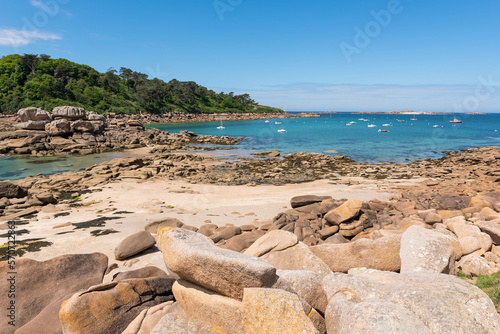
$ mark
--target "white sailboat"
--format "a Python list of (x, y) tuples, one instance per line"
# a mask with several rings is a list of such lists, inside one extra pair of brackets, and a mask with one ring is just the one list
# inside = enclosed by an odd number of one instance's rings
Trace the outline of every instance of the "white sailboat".
[(220, 126), (217, 127), (217, 129), (225, 129), (225, 127), (223, 125), (222, 120), (220, 120)]

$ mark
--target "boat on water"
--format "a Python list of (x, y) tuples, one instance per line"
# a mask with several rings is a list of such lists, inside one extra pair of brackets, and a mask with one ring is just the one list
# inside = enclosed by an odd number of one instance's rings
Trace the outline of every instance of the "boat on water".
[(357, 122), (352, 121), (350, 122), (345, 124), (346, 126), (350, 126), (356, 123)]
[(224, 125), (223, 127), (222, 119), (220, 122), (220, 126), (217, 127), (217, 129), (225, 129)]
[(389, 130), (379, 129), (378, 132), (389, 132)]
[(278, 130), (277, 131), (277, 132), (281, 133), (285, 133), (288, 132), (284, 129), (280, 129)]
[(368, 121), (368, 119), (361, 118), (357, 120), (364, 121)]
[(269, 120), (265, 120), (265, 123), (269, 123), (270, 121)]
[(373, 128), (374, 127), (378, 127), (374, 124), (369, 124), (368, 127)]
[(277, 121), (276, 120), (274, 124), (282, 124), (282, 122)]
[(438, 125), (433, 125), (434, 128), (438, 128), (440, 126)]
[(412, 121), (416, 121), (418, 119), (416, 118), (411, 118), (410, 120)]
[(392, 126), (392, 124), (382, 124), (383, 127), (388, 127)]
[(405, 120), (401, 120), (397, 119), (398, 122), (405, 122)]
[(462, 121), (456, 118), (452, 119), (454, 120), (449, 121), (449, 123), (462, 123)]

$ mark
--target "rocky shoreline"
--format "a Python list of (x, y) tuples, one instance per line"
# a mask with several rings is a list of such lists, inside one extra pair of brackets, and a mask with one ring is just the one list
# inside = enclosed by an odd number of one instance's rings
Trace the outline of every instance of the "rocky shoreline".
[[(0, 206), (0, 216), (6, 216), (10, 219), (16, 219), (18, 214), (39, 210), (42, 203), (35, 200), (26, 212), (26, 204), (41, 193), (50, 193), (55, 199), (78, 196), (89, 188), (125, 179), (145, 180), (153, 177), (171, 180), (184, 180), (191, 183), (200, 183), (230, 185), (258, 185), (263, 184), (280, 185), (326, 179), (333, 183), (355, 184), (360, 182), (349, 179), (355, 177), (359, 177), (370, 180), (426, 178), (421, 184), (404, 189), (400, 189), (403, 197), (422, 202), (435, 203), (435, 199), (444, 194), (451, 194), (471, 197), (480, 193), (497, 191), (500, 181), (500, 147), (485, 147), (461, 152), (447, 152), (445, 157), (435, 160), (416, 161), (409, 164), (360, 164), (343, 155), (331, 156), (315, 153), (297, 153), (275, 158), (253, 159), (241, 159), (237, 161), (227, 161), (208, 156), (176, 152), (158, 153), (147, 156), (116, 159), (93, 166), (81, 171), (46, 176), (42, 175), (33, 176), (10, 183), (14, 187), (19, 187), (19, 193), (29, 194), (22, 203), (20, 199), (13, 204), (6, 198)], [(225, 138), (202, 136), (195, 136), (188, 132), (176, 134), (175, 146), (181, 142), (190, 143), (195, 137), (197, 142), (227, 143)], [(165, 146), (155, 146), (151, 152), (163, 152)], [(162, 136), (172, 136), (159, 131), (153, 131)], [(166, 151), (172, 150), (172, 146), (167, 146)]]
[[(10, 230), (16, 230), (17, 244), (12, 253), (7, 244), (1, 247), (0, 273), (7, 275), (9, 255), (16, 260), (17, 315), (15, 328), (3, 320), (0, 333), (232, 333), (389, 333), (411, 330), (416, 333), (498, 333), (500, 329), (500, 304), (460, 275), (474, 278), (500, 272), (500, 147), (495, 146), (445, 153), (444, 158), (400, 164), (360, 164), (343, 155), (333, 156), (303, 152), (281, 156), (278, 151), (256, 152), (259, 158), (231, 161), (189, 152), (172, 152), (194, 141), (224, 144), (237, 139), (197, 135), (187, 132), (174, 135), (141, 128), (137, 120), (129, 119), (124, 126), (116, 124), (118, 134), (130, 141), (138, 132), (143, 135), (123, 145), (151, 146), (151, 155), (116, 159), (79, 171), (47, 176), (37, 175), (13, 182), (0, 181), (0, 229), (8, 236)], [(224, 216), (250, 217), (256, 213), (226, 212), (233, 209), (235, 194), (228, 194), (224, 215), (202, 208), (198, 195), (208, 201), (210, 195), (221, 197), (235, 187), (252, 207), (257, 199), (244, 196), (254, 188), (258, 198), (274, 187), (287, 189), (292, 184), (298, 184), (286, 205), (274, 215), (245, 224), (222, 223)], [(369, 186), (393, 194), (388, 200), (358, 198), (354, 190)], [(117, 185), (130, 202), (146, 202), (121, 207), (107, 191)], [(187, 197), (189, 208), (177, 208), (165, 202), (173, 197)], [(308, 195), (298, 192), (313, 182), (323, 182), (328, 188), (309, 188)], [(347, 198), (328, 189), (343, 186), (354, 195)], [(28, 255), (49, 252), (58, 256), (35, 261)], [(141, 200), (135, 189), (144, 184), (148, 197)], [(40, 143), (51, 145), (53, 136), (40, 134)], [(87, 212), (93, 213), (90, 220), (76, 220)], [(7, 292), (9, 281), (2, 280), (0, 289)], [(165, 188), (168, 183), (184, 184), (176, 189)], [(73, 254), (75, 249), (87, 249), (79, 254)], [(113, 144), (113, 140), (95, 141)]]

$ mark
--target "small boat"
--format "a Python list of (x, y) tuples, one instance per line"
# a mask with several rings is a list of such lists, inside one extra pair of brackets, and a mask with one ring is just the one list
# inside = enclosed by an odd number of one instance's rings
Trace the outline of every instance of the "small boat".
[(416, 121), (418, 119), (414, 118), (409, 119), (412, 121)]
[(449, 123), (462, 123), (462, 121), (456, 118), (452, 119), (454, 120), (449, 121)]
[(438, 128), (440, 126), (438, 125), (433, 125), (434, 128)]
[(368, 127), (373, 128), (374, 127), (378, 127), (374, 124), (369, 124)]
[(345, 125), (347, 126), (351, 126), (353, 124), (351, 123), (346, 123)]
[(382, 124), (383, 127), (388, 127), (392, 126), (392, 124)]
[(398, 122), (405, 122), (405, 120), (401, 120), (397, 119)]
[(269, 120), (265, 120), (265, 123), (269, 123), (270, 121)]
[(225, 129), (225, 128), (222, 123), (222, 119), (220, 122), (220, 126), (217, 127), (217, 129)]
[(389, 130), (379, 129), (378, 132), (389, 132)]
[(368, 119), (361, 118), (357, 120), (364, 121), (368, 121)]
[(274, 124), (282, 124), (282, 122), (277, 121), (276, 120)]
[(284, 129), (280, 129), (278, 130), (277, 131), (277, 132), (284, 133), (288, 132)]

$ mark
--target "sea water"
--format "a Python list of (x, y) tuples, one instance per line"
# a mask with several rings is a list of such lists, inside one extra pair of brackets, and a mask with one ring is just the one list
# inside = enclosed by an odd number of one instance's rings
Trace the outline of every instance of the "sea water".
[(129, 154), (122, 152), (111, 152), (109, 153), (96, 154), (81, 156), (71, 155), (44, 157), (36, 157), (15, 155), (9, 156), (0, 156), (0, 181), (5, 180), (16, 180), (39, 174), (46, 175), (80, 170), (91, 166), (97, 164), (117, 158), (129, 156)]
[[(247, 121), (229, 121), (223, 123), (224, 129), (217, 129), (221, 122), (171, 124), (151, 125), (163, 131), (177, 132), (187, 130), (206, 135), (223, 135), (246, 138), (237, 147), (232, 155), (247, 156), (253, 152), (265, 150), (276, 149), (285, 154), (303, 151), (321, 153), (333, 155), (344, 154), (359, 162), (373, 163), (388, 162), (404, 163), (410, 161), (441, 157), (443, 151), (456, 151), (461, 149), (495, 145), (500, 145), (500, 114), (467, 114), (425, 115), (379, 114), (338, 113), (334, 114), (323, 114), (318, 118), (304, 118), (270, 119), (267, 123), (263, 120)], [(463, 123), (450, 123), (455, 117)], [(377, 127), (368, 127), (369, 123)], [(386, 130), (389, 132), (381, 132), (377, 130)], [(283, 129), (287, 132), (277, 132)]]
[[(164, 131), (175, 132), (187, 130), (206, 135), (223, 135), (246, 138), (238, 145), (232, 146), (232, 150), (211, 151), (208, 153), (221, 157), (233, 158), (250, 157), (251, 153), (265, 150), (278, 149), (283, 155), (302, 151), (323, 153), (331, 155), (344, 154), (359, 162), (375, 163), (384, 162), (406, 163), (410, 161), (441, 157), (443, 151), (455, 151), (467, 148), (500, 145), (500, 114), (479, 114), (413, 115), (381, 114), (338, 113), (334, 114), (323, 114), (318, 118), (300, 118), (278, 119), (247, 121), (233, 121), (223, 122), (224, 129), (218, 129), (220, 122), (149, 125)], [(0, 156), (0, 180), (14, 180), (37, 174), (51, 174), (77, 170), (115, 158), (128, 156), (126, 152), (116, 152), (94, 155), (78, 156), (44, 157), (39, 158), (15, 156)], [(463, 122), (458, 124), (448, 123), (456, 117)], [(377, 132), (380, 128), (389, 132)], [(377, 127), (367, 127), (370, 123)], [(283, 129), (287, 132), (277, 132)]]

